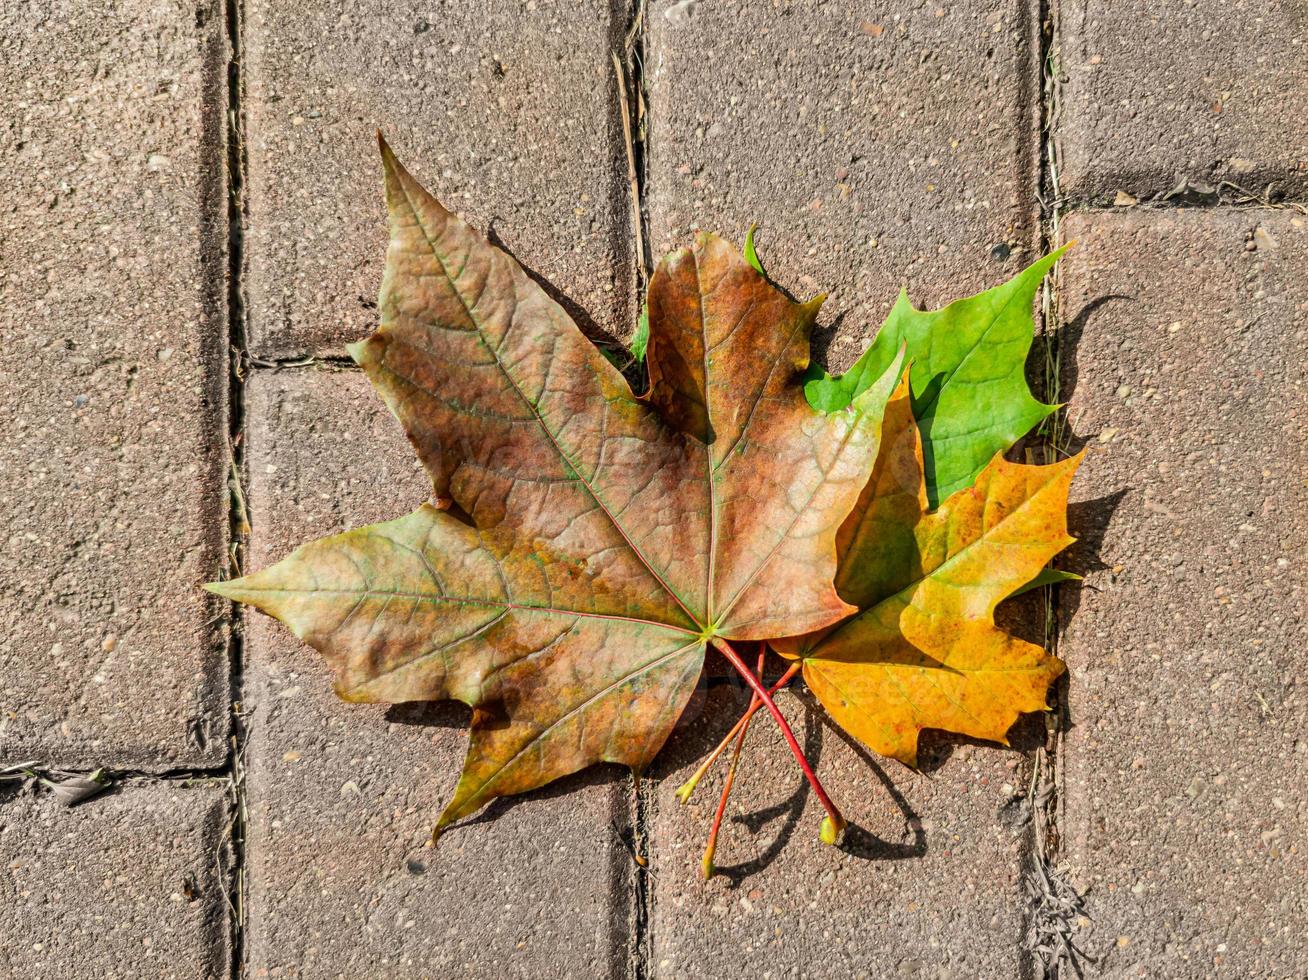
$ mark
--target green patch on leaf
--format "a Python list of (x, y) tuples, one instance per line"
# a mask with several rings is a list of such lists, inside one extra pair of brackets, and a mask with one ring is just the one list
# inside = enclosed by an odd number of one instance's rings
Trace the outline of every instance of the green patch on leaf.
[(1045, 568), (1033, 579), (1010, 594), (1007, 598), (1013, 598), (1035, 589), (1067, 582), (1080, 582), (1084, 577), (1075, 573), (1054, 568)]
[(650, 330), (649, 325), (648, 301), (642, 307), (631, 344), (631, 355), (637, 363), (643, 363), (648, 343)]
[(760, 274), (766, 277), (766, 273), (757, 254), (754, 241), (757, 224), (751, 224), (747, 232), (743, 249), (743, 254), (746, 261), (752, 268)]

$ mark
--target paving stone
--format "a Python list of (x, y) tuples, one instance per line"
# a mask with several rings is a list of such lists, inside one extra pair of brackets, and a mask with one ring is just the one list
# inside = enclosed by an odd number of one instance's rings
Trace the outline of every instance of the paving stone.
[(824, 321), (840, 326), (830, 354), (837, 367), (850, 363), (883, 319), (904, 284), (918, 306), (937, 306), (999, 283), (1033, 260), (1038, 237), (1037, 174), (1040, 81), (1034, 4), (1013, 0), (957, 5), (903, 5), (842, 2), (800, 5), (735, 2), (652, 4), (647, 63), (650, 109), (648, 198), (651, 240), (657, 255), (688, 243), (699, 226), (741, 240), (750, 222), (759, 222), (758, 249), (769, 275), (802, 298), (829, 292)]
[(1116, 977), (1296, 977), (1308, 975), (1308, 864), (1304, 842), (1308, 804), (1308, 705), (1305, 677), (1308, 535), (1305, 430), (1308, 419), (1308, 220), (1291, 212), (1206, 210), (1073, 215), (1064, 229), (1081, 241), (1063, 266), (1061, 308), (1070, 321), (1065, 386), (1075, 431), (1093, 447), (1074, 487), (1073, 530), (1087, 540), (1076, 561), (1090, 572), (1083, 595), (1065, 589), (1070, 617), (1060, 649), (1070, 666), (1071, 726), (1063, 755), (1063, 849), (1085, 894), (1089, 921), (1076, 941), (1098, 957), (1100, 975)]
[(70, 767), (114, 766), (149, 769), (212, 764), (223, 758), (227, 718), (225, 653), (215, 620), (223, 607), (197, 587), (222, 569), (226, 532), (224, 469), (226, 357), (223, 278), (226, 207), (222, 147), (224, 55), (219, 11), (211, 4), (164, 0), (6, 5), (0, 11), (0, 98), (7, 124), (0, 145), (0, 329), (10, 367), (0, 381), (0, 486), (6, 501), (6, 545), (0, 559), (0, 760), (36, 759)]
[(1145, 0), (1087, 0), (1060, 5), (1058, 142), (1061, 160), (1060, 190), (1071, 198), (1112, 201), (1120, 190), (1140, 198), (1161, 195), (1188, 186), (1207, 192), (1228, 181), (1258, 196), (1268, 191), (1301, 199), (1308, 185), (1308, 21), (1298, 0), (1257, 0), (1233, 3), (1197, 2), (1159, 4)]
[[(657, 763), (652, 825), (652, 977), (1009, 977), (1021, 974), (1022, 901), (1019, 878), (1026, 838), (1024, 793), (1029, 778), (1023, 756), (1015, 751), (928, 736), (923, 740), (923, 776), (873, 755), (830, 726), (809, 694), (782, 693), (778, 702), (826, 787), (852, 825), (840, 850), (821, 844), (817, 837), (823, 810), (804, 783), (772, 719), (758, 716), (748, 737), (716, 860), (720, 876), (705, 884), (699, 877), (700, 858), (720, 792), (724, 760), (683, 808), (674, 793), (745, 708), (749, 699), (743, 690), (719, 684), (710, 689), (702, 717), (690, 717)], [(1014, 733), (1013, 745), (1029, 747), (1042, 730), (1038, 723)]]
[[(247, 699), (252, 710), (248, 756), (250, 898), (249, 969), (251, 977), (531, 977), (625, 975), (629, 937), (631, 859), (615, 827), (628, 828), (629, 783), (616, 767), (589, 770), (537, 793), (492, 805), (492, 818), (448, 830), (434, 850), (425, 846), (435, 817), (453, 791), (466, 749), (467, 710), (458, 705), (349, 705), (330, 692), (330, 675), (316, 654), (267, 617), (250, 614), (247, 653)], [(257, 374), (249, 391), (251, 495), (255, 528), (250, 561), (259, 568), (310, 538), (406, 513), (427, 497), (429, 487), (400, 430), (359, 372)]]
[(380, 163), (373, 131), (380, 126), (404, 162), (444, 203), (493, 235), (602, 329), (626, 336), (635, 320), (632, 301), (631, 206), (611, 50), (620, 49), (630, 14), (626, 2), (529, 3), (501, 0), (475, 4), (416, 0), (311, 0), (307, 4), (252, 0), (245, 5), (250, 218), (248, 282), (253, 349), (263, 357), (336, 352), (373, 329), (386, 237)]
[(228, 976), (227, 901), (224, 872), (227, 813), (223, 786), (211, 781), (188, 785), (131, 781), (76, 807), (66, 807), (47, 792), (20, 794), (0, 801), (0, 937), (0, 975), (13, 978), (100, 977), (117, 980), (169, 979), (198, 980)]

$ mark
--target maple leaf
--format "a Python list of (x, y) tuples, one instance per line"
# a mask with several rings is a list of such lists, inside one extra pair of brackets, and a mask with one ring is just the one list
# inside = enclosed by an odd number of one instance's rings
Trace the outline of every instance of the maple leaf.
[(811, 404), (822, 411), (840, 410), (878, 378), (903, 348), (914, 367), (911, 383), (913, 410), (923, 435), (927, 497), (931, 507), (959, 489), (972, 485), (983, 467), (1059, 407), (1041, 403), (1031, 395), (1024, 371), (1033, 335), (1032, 302), (1043, 277), (1072, 242), (1030, 265), (1008, 282), (935, 311), (916, 310), (903, 290), (871, 346), (848, 372), (836, 378), (815, 369), (804, 387)]
[(874, 750), (915, 766), (919, 731), (932, 727), (1001, 742), (1020, 712), (1046, 710), (1046, 691), (1065, 666), (1042, 648), (1001, 631), (992, 618), (997, 604), (1035, 579), (1052, 557), (1075, 540), (1067, 535), (1066, 508), (1070, 482), (1082, 456), (1043, 466), (1015, 464), (996, 454), (979, 474), (974, 485), (953, 493), (934, 514), (928, 510), (921, 435), (911, 407), (911, 377), (903, 379), (885, 409), (881, 449), (872, 477), (839, 534), (840, 565), (835, 582), (842, 597), (861, 611), (837, 626), (773, 644), (785, 656), (800, 659), (805, 681), (837, 723)]
[(832, 624), (854, 611), (835, 591), (836, 533), (857, 500), (875, 460), (884, 405), (902, 370), (900, 356), (838, 412), (821, 413), (809, 405), (801, 388), (818, 301), (798, 305), (772, 286), (721, 238), (707, 234), (661, 263), (648, 290), (648, 395), (638, 399), (619, 372), (518, 264), (449, 212), (412, 178), (381, 142), (391, 234), (380, 300), (381, 328), (350, 350), (404, 429), (433, 482), (435, 501), (402, 518), (310, 542), (276, 565), (210, 589), (273, 615), (324, 655), (336, 671), (336, 691), (346, 700), (388, 702), (453, 698), (474, 706), (469, 750), (460, 781), (436, 828), (473, 813), (494, 797), (527, 791), (598, 761), (619, 762), (641, 771), (661, 748), (696, 685), (710, 640), (748, 674), (728, 642), (802, 633)]

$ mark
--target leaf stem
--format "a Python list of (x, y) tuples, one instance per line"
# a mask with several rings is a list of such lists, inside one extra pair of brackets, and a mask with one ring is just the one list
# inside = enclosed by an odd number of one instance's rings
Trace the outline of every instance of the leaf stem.
[[(699, 783), (720, 755), (730, 746), (742, 727), (746, 726), (754, 714), (763, 707), (762, 702), (754, 695), (746, 712), (735, 724), (689, 779), (678, 788), (676, 795), (681, 804), (686, 804)], [(800, 671), (801, 665), (797, 660), (769, 689), (769, 694), (774, 694), (788, 684)]]
[(711, 639), (713, 643), (760, 698), (778, 725), (802, 771), (827, 813), (821, 828), (821, 839), (826, 843), (836, 843), (845, 827), (846, 822), (835, 805), (830, 799), (810, 766), (789, 725), (768, 692), (750, 670), (725, 638), (718, 636)]
[[(736, 727), (740, 730), (736, 737), (732, 756), (701, 864), (703, 876), (706, 881), (715, 875), (714, 857), (721, 824), (733, 785), (748, 728), (748, 720), (754, 712), (750, 710)], [(765, 664), (766, 646), (761, 644), (756, 673), (761, 681)], [(751, 699), (750, 708), (755, 709), (762, 705), (756, 693)]]

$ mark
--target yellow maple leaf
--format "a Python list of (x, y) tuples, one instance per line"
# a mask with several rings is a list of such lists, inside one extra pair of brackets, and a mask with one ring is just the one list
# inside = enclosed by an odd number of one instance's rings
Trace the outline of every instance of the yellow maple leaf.
[(928, 512), (921, 436), (911, 408), (907, 376), (886, 406), (879, 456), (872, 477), (838, 535), (839, 569), (835, 583), (840, 597), (861, 610), (833, 627), (773, 644), (785, 656), (801, 659), (806, 683), (838, 723), (873, 750), (915, 766), (919, 732), (930, 727), (1001, 742), (1021, 712), (1047, 710), (1046, 691), (1065, 665), (1042, 648), (1000, 630), (993, 621), (996, 605), (1034, 579), (1052, 557), (1076, 540), (1067, 534), (1066, 510), (1069, 485), (1082, 455), (1045, 466), (1013, 464), (997, 453), (971, 486), (953, 493), (935, 512)]

